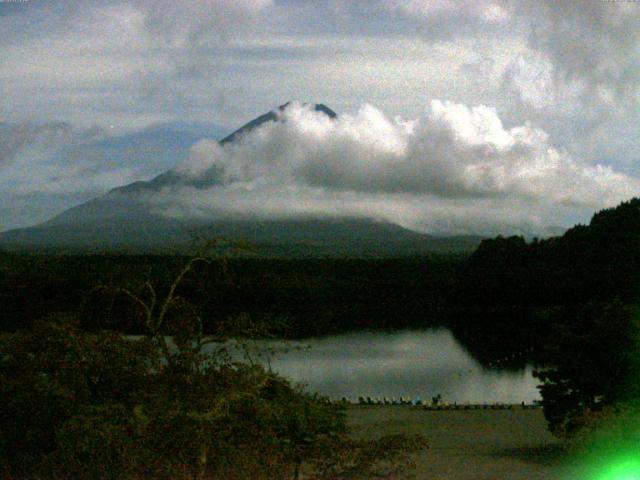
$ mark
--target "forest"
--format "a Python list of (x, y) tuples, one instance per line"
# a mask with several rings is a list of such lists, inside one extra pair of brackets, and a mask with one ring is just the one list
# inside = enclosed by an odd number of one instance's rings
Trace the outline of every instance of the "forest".
[[(452, 288), (459, 257), (449, 256), (364, 259), (360, 258), (296, 259), (268, 258), (223, 258), (196, 266), (197, 271), (180, 285), (180, 294), (201, 309), (205, 330), (214, 329), (217, 320), (244, 313), (261, 322), (281, 320), (276, 333), (293, 337), (320, 335), (360, 328), (395, 328), (441, 324), (445, 299)], [(106, 294), (103, 287), (126, 287), (134, 290), (145, 289), (144, 283), (150, 281), (161, 290), (166, 289), (179, 270), (189, 260), (189, 256), (115, 255), (68, 255), (42, 256), (22, 254), (5, 254), (0, 259), (0, 299), (4, 312), (0, 325), (1, 330), (11, 331), (31, 325), (34, 321), (54, 312), (73, 312), (79, 315), (85, 329), (115, 328), (131, 334), (140, 333), (141, 324), (137, 308), (127, 298), (120, 295)]]

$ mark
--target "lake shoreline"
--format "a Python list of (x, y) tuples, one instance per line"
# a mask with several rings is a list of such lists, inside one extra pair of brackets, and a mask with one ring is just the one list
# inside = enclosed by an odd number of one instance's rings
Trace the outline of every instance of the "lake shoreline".
[(456, 403), (450, 404), (445, 402), (437, 404), (427, 403), (423, 401), (419, 404), (414, 404), (409, 401), (405, 402), (392, 400), (377, 400), (371, 403), (346, 399), (331, 401), (335, 404), (343, 404), (352, 407), (399, 407), (432, 411), (459, 411), (482, 410), (531, 410), (538, 409), (542, 410), (542, 406), (539, 402), (531, 403), (491, 403), (487, 402), (479, 403)]

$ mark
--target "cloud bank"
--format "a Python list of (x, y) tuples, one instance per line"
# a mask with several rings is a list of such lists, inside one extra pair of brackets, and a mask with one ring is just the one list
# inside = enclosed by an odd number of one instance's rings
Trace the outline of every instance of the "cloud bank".
[(640, 182), (604, 166), (585, 164), (552, 145), (545, 131), (527, 123), (507, 129), (493, 108), (433, 100), (423, 117), (411, 120), (390, 118), (371, 105), (363, 105), (355, 115), (341, 115), (335, 120), (302, 104), (294, 103), (281, 113), (279, 121), (267, 123), (248, 133), (238, 142), (222, 146), (212, 140), (202, 140), (193, 147), (189, 158), (174, 169), (177, 173), (191, 179), (216, 173), (219, 183), (205, 190), (181, 186), (167, 189), (148, 199), (158, 213), (175, 217), (255, 216), (259, 217), (324, 216), (362, 216), (394, 222), (410, 228), (431, 233), (482, 233), (531, 231), (544, 233), (545, 226), (566, 222), (566, 217), (613, 204), (640, 193)]

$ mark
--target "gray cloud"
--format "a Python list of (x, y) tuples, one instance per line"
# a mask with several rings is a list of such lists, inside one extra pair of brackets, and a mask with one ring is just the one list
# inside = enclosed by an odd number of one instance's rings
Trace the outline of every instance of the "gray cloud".
[(225, 42), (236, 36), (245, 34), (257, 18), (261, 11), (272, 5), (272, 0), (184, 0), (180, 1), (170, 0), (132, 0), (132, 4), (144, 12), (145, 18), (145, 25), (151, 34), (161, 38), (170, 43), (187, 43), (192, 46), (206, 45), (211, 42)]
[(0, 122), (0, 166), (8, 166), (20, 161), (24, 166), (31, 164), (45, 162), (56, 152), (65, 146), (81, 144), (90, 141), (98, 140), (106, 136), (106, 131), (96, 127), (82, 130), (75, 129), (69, 124), (64, 122), (11, 124), (6, 122)]
[[(147, 103), (165, 105), (165, 110), (185, 111), (194, 106), (189, 94), (192, 86), (190, 82), (206, 78), (208, 81), (217, 76), (220, 69), (225, 63), (225, 52), (230, 51), (230, 42), (235, 39), (251, 36), (258, 23), (261, 13), (273, 4), (271, 0), (131, 0), (131, 5), (143, 15), (145, 31), (151, 38), (152, 43), (162, 42), (163, 48), (159, 64), (154, 67), (143, 66), (130, 77), (130, 84), (140, 87), (137, 93), (142, 97), (142, 103)], [(221, 97), (221, 90), (209, 93), (217, 107), (225, 104)]]
[[(404, 29), (405, 34), (421, 34), (423, 39), (429, 41), (440, 41), (470, 36), (483, 40), (493, 35), (525, 38), (532, 51), (540, 53), (550, 62), (555, 81), (565, 85), (576, 81), (585, 91), (584, 95), (610, 105), (613, 99), (637, 102), (640, 73), (637, 67), (640, 57), (637, 46), (640, 42), (640, 6), (631, 2), (603, 1), (575, 2), (559, 2), (552, 0), (525, 2), (514, 0), (458, 1), (392, 0), (382, 1), (371, 0), (364, 2), (365, 7), (345, 7), (339, 12), (359, 19), (361, 24), (371, 26), (364, 15), (355, 12), (374, 12), (390, 14), (397, 20), (406, 20), (421, 27), (415, 31)], [(540, 66), (533, 65), (534, 69), (540, 70)]]
[[(569, 133), (575, 143), (589, 145), (580, 153), (587, 156), (598, 150), (589, 139), (601, 136), (600, 130), (611, 131), (612, 124), (637, 121), (640, 95), (640, 52), (637, 47), (640, 42), (640, 5), (632, 2), (595, 1), (591, 2), (556, 2), (544, 0), (537, 2), (502, 2), (505, 7), (521, 25), (529, 50), (513, 58), (504, 73), (502, 87), (514, 100), (514, 109), (535, 119), (545, 120), (555, 127), (552, 131), (562, 131), (562, 137)], [(561, 125), (571, 122), (572, 132)]]
[(604, 1), (582, 2), (557, 2), (549, 0), (536, 2), (513, 2), (509, 4), (515, 15), (526, 20), (529, 31), (528, 39), (534, 49), (545, 53), (553, 64), (556, 75), (583, 82), (589, 93), (606, 103), (616, 98), (637, 100), (639, 74), (637, 67), (640, 55), (637, 47), (640, 41), (640, 7), (630, 2), (610, 2)]
[(338, 0), (309, 0), (300, 2), (286, 2), (284, 7), (280, 8), (278, 19), (284, 19), (284, 24), (297, 34), (308, 34), (315, 35), (324, 33), (388, 37), (392, 36), (417, 37), (430, 41), (440, 41), (475, 35), (480, 29), (485, 33), (490, 30), (499, 35), (504, 33), (508, 18), (508, 12), (497, 2), (481, 0), (464, 0), (460, 1), (442, 0), (429, 1), (421, 0), (362, 0), (358, 2), (346, 2)]
[(91, 181), (81, 172), (76, 171), (79, 166), (72, 163), (66, 165), (53, 163), (52, 160), (57, 153), (67, 146), (79, 145), (104, 137), (104, 132), (99, 129), (76, 130), (67, 123), (57, 122), (44, 124), (16, 124), (0, 123), (0, 202), (3, 206), (0, 210), (0, 230), (45, 220), (59, 209), (72, 206), (82, 194), (78, 195), (78, 191), (86, 191), (84, 184)]

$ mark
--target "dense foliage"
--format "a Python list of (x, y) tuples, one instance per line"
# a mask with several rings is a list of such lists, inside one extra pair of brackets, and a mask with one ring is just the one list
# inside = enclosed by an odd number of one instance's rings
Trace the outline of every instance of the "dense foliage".
[[(113, 331), (84, 331), (76, 319), (61, 317), (35, 323), (30, 329), (0, 335), (0, 475), (4, 478), (77, 479), (164, 479), (247, 479), (298, 478), (303, 471), (306, 478), (387, 478), (406, 470), (409, 452), (426, 446), (421, 438), (397, 437), (358, 442), (348, 437), (344, 408), (293, 387), (285, 379), (249, 361), (241, 361), (228, 344), (238, 330), (219, 328), (215, 335), (204, 335), (199, 309), (181, 296), (178, 288), (202, 258), (189, 261), (174, 278), (166, 292), (158, 292), (152, 283), (145, 284), (146, 298), (127, 288), (110, 287), (141, 309), (145, 335), (135, 339)], [(164, 336), (169, 323), (175, 331), (173, 337)]]
[(640, 199), (633, 199), (616, 207), (595, 213), (589, 226), (579, 225), (569, 230), (562, 236), (527, 243), (522, 237), (501, 237), (483, 241), (477, 250), (461, 266), (450, 304), (458, 310), (450, 323), (456, 333), (479, 357), (504, 356), (532, 349), (539, 351), (554, 340), (548, 336), (556, 323), (564, 324), (580, 306), (595, 302), (606, 303), (618, 298), (624, 304), (637, 304), (640, 292)]

